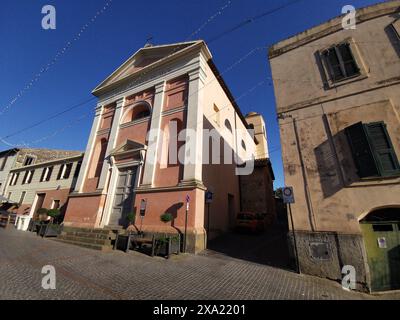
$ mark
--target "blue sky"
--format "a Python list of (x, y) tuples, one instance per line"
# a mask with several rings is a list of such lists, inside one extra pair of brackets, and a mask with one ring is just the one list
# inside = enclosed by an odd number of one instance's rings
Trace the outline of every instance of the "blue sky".
[[(48, 0), (44, 1), (24, 0), (3, 0), (0, 13), (0, 37), (1, 43), (0, 58), (0, 139), (54, 114), (91, 98), (91, 90), (111, 73), (134, 52), (145, 44), (149, 35), (153, 36), (153, 45), (184, 41), (221, 8), (227, 4), (229, 0), (158, 0), (148, 1), (126, 0), (114, 0), (92, 23), (91, 18), (106, 4), (108, 0)], [(341, 14), (342, 6), (349, 4), (359, 7), (374, 4), (378, 0), (303, 0), (247, 25), (208, 44), (215, 62), (221, 73), (256, 47), (265, 47)], [(92, 110), (95, 104), (93, 100), (75, 109), (32, 129), (5, 139), (12, 144), (28, 143), (33, 147), (85, 150), (92, 121)], [(264, 115), (266, 121), (272, 162), (276, 177), (275, 187), (284, 185), (279, 133), (276, 117), (273, 87), (266, 82), (237, 102), (245, 114), (254, 110)], [(232, 0), (229, 5), (190, 40), (199, 39), (210, 40), (248, 18), (290, 2), (293, 0)], [(271, 75), (266, 49), (257, 51), (223, 76), (234, 96), (238, 97)], [(57, 30), (45, 30), (41, 29), (42, 7), (47, 4), (55, 5), (57, 16)], [(27, 90), (23, 90), (47, 64), (53, 61), (58, 53), (57, 59), (46, 72), (41, 73)], [(90, 23), (79, 38), (75, 38), (83, 26)], [(0, 150), (9, 148), (0, 142)], [(62, 54), (67, 42), (72, 42)], [(22, 95), (17, 95), (23, 89)], [(7, 107), (7, 112), (1, 113)]]

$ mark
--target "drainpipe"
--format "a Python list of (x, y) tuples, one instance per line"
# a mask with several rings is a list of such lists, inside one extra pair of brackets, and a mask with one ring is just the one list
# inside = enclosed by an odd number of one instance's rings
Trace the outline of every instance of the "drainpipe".
[(309, 218), (312, 233), (313, 232), (315, 232), (316, 226), (315, 218), (312, 205), (307, 176), (306, 170), (303, 158), (302, 149), (301, 151), (300, 141), (298, 133), (297, 124), (295, 117), (294, 119), (291, 115), (288, 117), (292, 118), (294, 131), (296, 140), (296, 143), (298, 151), (301, 167), (303, 177), (305, 194), (307, 207), (308, 208)]

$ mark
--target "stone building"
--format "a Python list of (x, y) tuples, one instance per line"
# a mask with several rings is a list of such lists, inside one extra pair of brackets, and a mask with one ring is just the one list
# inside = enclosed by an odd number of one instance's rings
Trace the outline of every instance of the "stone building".
[[(238, 171), (254, 162), (256, 149), (265, 159), (268, 155), (266, 136), (259, 135), (256, 139), (250, 132), (250, 127), (213, 62), (210, 51), (202, 40), (168, 45), (153, 46), (149, 45), (139, 50), (97, 87), (93, 93), (99, 100), (81, 171), (75, 190), (70, 196), (65, 222), (66, 227), (105, 228), (113, 230), (128, 226), (127, 214), (136, 213), (135, 224), (148, 233), (182, 233), (185, 225), (185, 213), (188, 203), (188, 252), (198, 252), (206, 247), (207, 240), (227, 231), (235, 225), (236, 214), (241, 210), (241, 195)], [(205, 194), (207, 190), (213, 193), (213, 201), (210, 207), (210, 215), (205, 215)], [(170, 213), (174, 219), (167, 223), (160, 221), (160, 215)], [(143, 221), (140, 216), (140, 207), (145, 204), (146, 208)], [(258, 114), (253, 120), (258, 124), (264, 122)], [(212, 130), (215, 135), (211, 137), (205, 135), (205, 130)], [(183, 160), (176, 161), (179, 155), (183, 155)], [(210, 226), (208, 235), (205, 227)]]
[(276, 44), (269, 49), (269, 56), (273, 77), (281, 137), (286, 186), (294, 186), (295, 202), (292, 207), (301, 271), (306, 273), (338, 280), (342, 279), (342, 269), (345, 265), (354, 267), (358, 288), (376, 291), (400, 288), (400, 169), (398, 160), (400, 155), (400, 29), (399, 16), (400, 0), (383, 3), (357, 10), (356, 17), (356, 29), (345, 30), (342, 26), (343, 17), (339, 17)]

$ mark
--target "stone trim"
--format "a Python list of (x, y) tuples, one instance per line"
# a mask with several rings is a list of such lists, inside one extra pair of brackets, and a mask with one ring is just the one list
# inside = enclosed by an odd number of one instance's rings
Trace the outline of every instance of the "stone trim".
[(101, 196), (104, 194), (100, 191), (96, 192), (86, 193), (75, 193), (77, 192), (70, 193), (69, 197), (73, 198), (84, 197), (88, 197)]
[(151, 187), (147, 185), (143, 185), (135, 189), (135, 193), (137, 194), (148, 193), (161, 192), (176, 191), (189, 190), (198, 189), (206, 191), (207, 189), (204, 185), (196, 184), (188, 185), (190, 184), (187, 185), (181, 185), (170, 187)]

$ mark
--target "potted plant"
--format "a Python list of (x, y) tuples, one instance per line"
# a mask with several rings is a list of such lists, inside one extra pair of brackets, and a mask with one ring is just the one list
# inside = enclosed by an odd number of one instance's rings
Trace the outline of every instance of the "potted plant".
[(51, 209), (46, 212), (48, 217), (50, 217), (50, 221), (46, 224), (43, 224), (41, 229), (40, 230), (40, 236), (45, 237), (56, 237), (60, 234), (61, 230), (61, 226), (57, 223), (58, 219), (61, 215), (61, 213), (59, 209)]
[(135, 223), (136, 218), (136, 214), (132, 212), (133, 213), (129, 213), (127, 216), (127, 220), (129, 224), (129, 226), (133, 226)]
[(56, 222), (61, 214), (60, 210), (58, 209), (51, 209), (47, 211), (47, 215), (51, 218), (51, 221), (53, 224), (55, 220)]
[(157, 239), (155, 241), (155, 251), (154, 251), (156, 256), (160, 255), (164, 257), (168, 257), (169, 255), (169, 243), (170, 239), (164, 233), (164, 235), (157, 237)]
[(171, 254), (179, 254), (180, 252), (180, 235), (168, 236), (164, 234), (163, 236), (157, 238), (155, 242), (155, 255), (159, 255), (164, 257), (169, 258)]
[(173, 220), (173, 218), (172, 214), (168, 213), (165, 213), (160, 216), (160, 220), (165, 223), (167, 223)]

